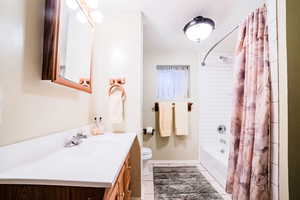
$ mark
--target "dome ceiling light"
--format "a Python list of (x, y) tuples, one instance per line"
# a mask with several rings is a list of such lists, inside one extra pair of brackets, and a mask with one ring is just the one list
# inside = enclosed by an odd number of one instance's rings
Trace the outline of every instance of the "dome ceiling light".
[(209, 36), (215, 28), (215, 23), (212, 19), (203, 17), (201, 16), (197, 16), (199, 17), (195, 17), (193, 20), (186, 24), (183, 30), (188, 39), (193, 41), (195, 42), (199, 42), (209, 37)]

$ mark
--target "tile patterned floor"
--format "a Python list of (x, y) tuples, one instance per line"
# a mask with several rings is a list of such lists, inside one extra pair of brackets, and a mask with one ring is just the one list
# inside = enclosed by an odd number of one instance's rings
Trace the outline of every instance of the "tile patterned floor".
[(166, 161), (152, 161), (148, 163), (149, 165), (149, 171), (150, 171), (149, 175), (143, 176), (143, 185), (142, 189), (143, 195), (142, 200), (154, 200), (154, 194), (153, 173), (153, 167), (158, 166), (169, 166), (173, 167), (178, 166), (195, 166), (199, 169), (201, 173), (206, 179), (214, 188), (224, 199), (225, 200), (231, 200), (231, 196), (227, 194), (224, 189), (217, 181), (214, 177), (210, 175), (208, 171), (200, 164), (193, 162), (178, 161), (174, 162), (175, 161), (170, 162)]

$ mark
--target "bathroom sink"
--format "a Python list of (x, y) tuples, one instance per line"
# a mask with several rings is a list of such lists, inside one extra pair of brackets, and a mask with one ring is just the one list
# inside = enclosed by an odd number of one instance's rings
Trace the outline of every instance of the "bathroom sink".
[(76, 156), (83, 157), (87, 157), (85, 156), (92, 157), (96, 157), (98, 158), (106, 156), (109, 154), (113, 154), (116, 146), (118, 146), (122, 145), (120, 142), (113, 140), (109, 138), (88, 138), (87, 140), (83, 140), (83, 142), (79, 145), (70, 149), (72, 152), (73, 150), (72, 155), (76, 157)]

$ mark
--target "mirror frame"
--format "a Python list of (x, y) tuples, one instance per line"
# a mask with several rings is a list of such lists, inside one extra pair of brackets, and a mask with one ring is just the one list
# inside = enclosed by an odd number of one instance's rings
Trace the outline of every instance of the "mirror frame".
[[(60, 55), (59, 42), (60, 14), (60, 10), (61, 2), (66, 0), (45, 0), (44, 29), (43, 52), (43, 61), (42, 80), (50, 80), (55, 83), (86, 92), (88, 93), (92, 93), (92, 86), (93, 82), (92, 78), (93, 64), (93, 44), (91, 50), (90, 73), (90, 83), (89, 87), (84, 86), (80, 84), (64, 78), (59, 75), (60, 74), (59, 59)], [(87, 18), (88, 22), (91, 26), (93, 33), (95, 30), (95, 25), (90, 14), (90, 10), (84, 0), (76, 0), (80, 8)]]

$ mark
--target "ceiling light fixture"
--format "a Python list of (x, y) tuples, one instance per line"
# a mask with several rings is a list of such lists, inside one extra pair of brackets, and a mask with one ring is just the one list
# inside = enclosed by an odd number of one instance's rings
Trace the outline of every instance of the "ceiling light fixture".
[(191, 41), (199, 42), (209, 37), (209, 36), (215, 28), (215, 23), (212, 19), (203, 17), (201, 16), (197, 16), (199, 17), (195, 17), (193, 20), (186, 24), (183, 30), (188, 39), (193, 40)]

